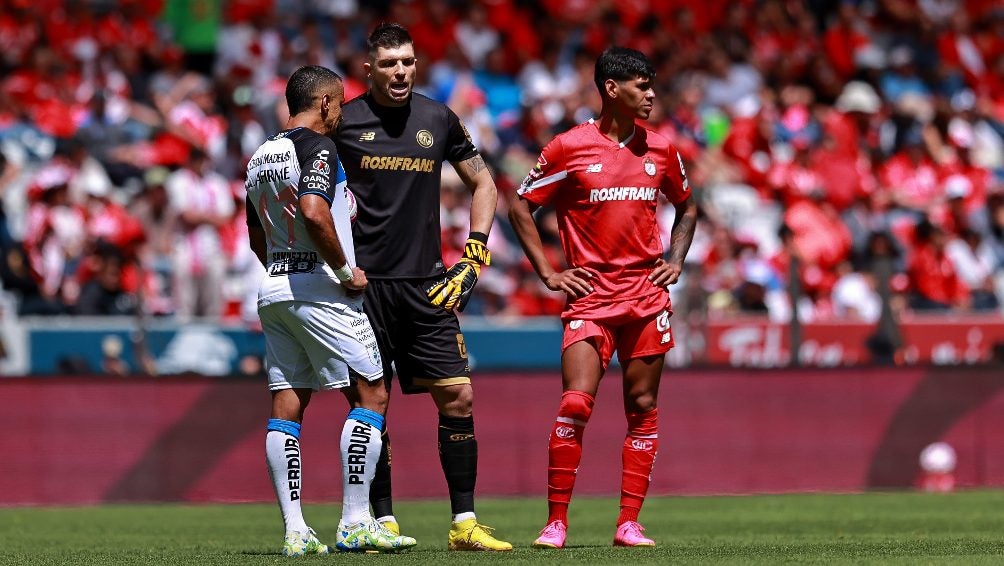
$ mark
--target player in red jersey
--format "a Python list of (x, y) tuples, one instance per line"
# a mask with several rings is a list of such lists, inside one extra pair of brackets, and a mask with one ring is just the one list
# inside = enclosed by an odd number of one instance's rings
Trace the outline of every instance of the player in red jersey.
[[(534, 547), (563, 548), (567, 529), (567, 512), (582, 451), (582, 434), (589, 419), (600, 380), (615, 350), (623, 368), (624, 407), (628, 425), (622, 455), (622, 488), (615, 546), (654, 546), (636, 520), (646, 494), (657, 448), (657, 395), (665, 354), (674, 344), (669, 319), (672, 313), (667, 285), (676, 284), (695, 232), (697, 208), (678, 152), (664, 137), (635, 123), (648, 117), (652, 109), (654, 68), (641, 52), (612, 46), (597, 59), (594, 78), (602, 98), (601, 116), (557, 136), (543, 150), (537, 163), (518, 190), (508, 216), (535, 271), (550, 290), (565, 292), (569, 300), (561, 317), (564, 327), (562, 359), (563, 393), (549, 443), (548, 484), (549, 518)], [(567, 269), (558, 271), (547, 260), (532, 213), (543, 204), (555, 207)], [(660, 192), (677, 208), (669, 252), (665, 257), (656, 220), (657, 199)]]

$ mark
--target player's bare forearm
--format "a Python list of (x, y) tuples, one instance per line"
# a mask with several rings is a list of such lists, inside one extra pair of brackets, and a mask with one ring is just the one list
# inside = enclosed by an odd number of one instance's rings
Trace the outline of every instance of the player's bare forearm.
[(685, 201), (676, 205), (676, 215), (671, 233), (670, 249), (666, 261), (671, 264), (682, 267), (684, 261), (695, 235), (698, 212), (697, 204), (692, 193)]
[(508, 218), (528, 259), (540, 278), (545, 280), (556, 272), (547, 259), (539, 232), (533, 217), (533, 212), (538, 207), (515, 194), (510, 201)]
[(481, 155), (476, 155), (460, 163), (454, 163), (454, 167), (461, 179), (472, 193), (472, 199), (470, 217), (470, 231), (489, 234), (493, 223), (497, 204), (497, 188), (490, 171)]
[(561, 291), (573, 297), (583, 297), (594, 289), (588, 280), (594, 276), (588, 271), (579, 267), (574, 267), (557, 273), (547, 258), (540, 235), (532, 214), (538, 207), (515, 195), (511, 200), (509, 215), (510, 221), (530, 262), (540, 278), (548, 288), (554, 291)]
[(249, 226), (248, 229), (249, 233), (250, 247), (257, 258), (259, 260), (263, 267), (267, 266), (267, 252), (266, 235), (264, 229), (259, 226)]
[(346, 257), (338, 239), (328, 203), (321, 197), (310, 193), (299, 198), (300, 212), (303, 216), (305, 228), (311, 240), (326, 263), (333, 269), (338, 269), (346, 264)]

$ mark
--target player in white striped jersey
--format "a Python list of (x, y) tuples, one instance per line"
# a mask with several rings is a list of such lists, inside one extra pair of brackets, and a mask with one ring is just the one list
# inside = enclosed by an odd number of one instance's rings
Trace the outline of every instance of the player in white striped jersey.
[(271, 416), (266, 427), (266, 459), (287, 532), (282, 551), (285, 555), (324, 554), (329, 550), (305, 523), (300, 505), (303, 480), (299, 440), (304, 411), (314, 390), (341, 389), (352, 407), (343, 426), (340, 443), (343, 486), (342, 516), (335, 546), (342, 551), (399, 551), (415, 545), (415, 539), (390, 533), (370, 515), (369, 491), (380, 450), (388, 393), (382, 382), (382, 363), (373, 331), (362, 307), (362, 293), (368, 283), (364, 272), (355, 266), (345, 175), (330, 137), (342, 116), (343, 86), (339, 75), (323, 67), (311, 66), (298, 69), (290, 78), (285, 91), (290, 114), (285, 130), (268, 139), (248, 162), (246, 185), (249, 235), (252, 249), (267, 270), (259, 289), (258, 310), (266, 340), (266, 364), (272, 400)]

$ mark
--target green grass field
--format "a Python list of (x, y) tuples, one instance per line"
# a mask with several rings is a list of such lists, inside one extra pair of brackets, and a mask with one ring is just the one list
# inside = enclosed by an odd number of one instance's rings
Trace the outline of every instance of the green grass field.
[[(556, 564), (565, 563), (614, 564), (837, 564), (1004, 564), (1004, 491), (974, 491), (953, 494), (877, 493), (858, 495), (807, 495), (650, 498), (640, 518), (659, 546), (653, 549), (627, 549), (610, 547), (617, 504), (615, 499), (576, 498), (571, 509), (569, 546), (561, 551), (532, 549), (530, 545), (545, 517), (545, 503), (539, 499), (482, 500), (479, 504), (479, 518), (498, 529), (496, 534), (513, 542), (516, 550), (506, 554), (452, 553), (445, 549), (448, 509), (447, 502), (400, 502), (395, 509), (405, 531), (419, 540), (419, 547), (403, 555), (334, 555), (289, 559), (278, 555), (282, 535), (278, 509), (271, 505), (155, 505), (0, 509), (0, 565), (136, 564), (141, 565), (212, 565), (316, 563), (419, 564)], [(326, 543), (333, 544), (340, 508), (332, 505), (307, 505), (305, 516)]]

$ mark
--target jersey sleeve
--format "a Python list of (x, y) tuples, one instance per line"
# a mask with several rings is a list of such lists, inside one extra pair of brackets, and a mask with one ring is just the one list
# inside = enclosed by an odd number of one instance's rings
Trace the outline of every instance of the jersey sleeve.
[(691, 195), (691, 189), (682, 158), (679, 153), (674, 147), (670, 146), (668, 150), (670, 163), (667, 167), (667, 173), (664, 177), (662, 186), (659, 188), (671, 203), (676, 204), (684, 202)]
[(460, 119), (452, 110), (446, 107), (448, 135), (445, 156), (446, 160), (455, 163), (464, 161), (473, 157), (479, 153), (472, 141), (468, 132)]
[(337, 186), (345, 181), (345, 173), (337, 158), (337, 151), (334, 143), (330, 138), (319, 136), (302, 150), (301, 157), (301, 175), (298, 183), (297, 192), (298, 198), (308, 194), (315, 194), (321, 196), (330, 204), (333, 200)]
[(560, 137), (554, 139), (544, 147), (535, 165), (523, 181), (517, 191), (518, 195), (537, 205), (543, 206), (548, 204), (554, 200), (558, 190), (568, 176), (567, 166), (563, 147)]
[(251, 200), (250, 196), (245, 196), (245, 207), (246, 223), (248, 227), (255, 228), (263, 228), (263, 224), (259, 216), (259, 213)]

